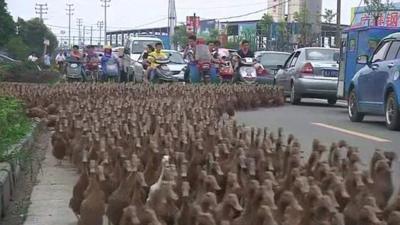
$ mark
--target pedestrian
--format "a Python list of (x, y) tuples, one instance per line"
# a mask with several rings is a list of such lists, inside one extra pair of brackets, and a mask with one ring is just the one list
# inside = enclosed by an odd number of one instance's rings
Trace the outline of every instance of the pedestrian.
[(65, 58), (64, 53), (60, 51), (57, 55), (55, 59), (55, 61), (58, 67), (59, 71), (62, 71), (63, 65), (64, 67), (64, 61), (65, 63), (66, 57)]
[(43, 62), (46, 68), (50, 68), (51, 64), (51, 57), (49, 53), (46, 53), (43, 58)]
[(33, 52), (29, 55), (28, 60), (30, 62), (35, 62), (39, 59), (38, 58), (35, 52)]

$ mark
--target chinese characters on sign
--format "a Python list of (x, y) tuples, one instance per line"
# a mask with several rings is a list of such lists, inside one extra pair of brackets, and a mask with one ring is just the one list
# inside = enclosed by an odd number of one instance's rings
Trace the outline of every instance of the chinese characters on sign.
[(394, 11), (390, 11), (388, 12), (380, 15), (380, 16), (376, 21), (376, 25), (373, 17), (367, 13), (360, 13), (355, 15), (354, 21), (352, 27), (354, 27), (375, 26), (396, 27), (400, 27), (399, 20), (400, 12)]

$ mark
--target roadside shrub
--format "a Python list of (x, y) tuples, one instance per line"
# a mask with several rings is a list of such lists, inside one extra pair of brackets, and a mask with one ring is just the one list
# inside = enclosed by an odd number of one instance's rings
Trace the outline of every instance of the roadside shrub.
[(9, 82), (13, 82), (36, 83), (53, 83), (59, 80), (61, 76), (57, 71), (53, 70), (45, 70), (39, 71), (36, 64), (29, 62), (20, 62), (22, 63), (4, 64), (0, 64), (0, 81)]
[(15, 99), (11, 97), (0, 97), (0, 162), (9, 160), (18, 157), (19, 153), (15, 153), (9, 152), (10, 147), (15, 144), (19, 142), (31, 129), (31, 122), (24, 112), (24, 107), (22, 102)]

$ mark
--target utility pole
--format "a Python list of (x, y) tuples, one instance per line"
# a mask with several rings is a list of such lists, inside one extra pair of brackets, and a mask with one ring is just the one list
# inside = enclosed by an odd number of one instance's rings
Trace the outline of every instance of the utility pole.
[(85, 39), (86, 35), (86, 26), (83, 26), (83, 42), (82, 40), (83, 46), (85, 46), (85, 42), (86, 38)]
[(40, 3), (36, 3), (35, 7), (35, 11), (37, 15), (38, 13), (41, 22), (43, 22), (43, 14), (47, 14), (48, 9), (47, 4), (47, 3), (42, 4)]
[(78, 39), (78, 45), (80, 45), (81, 41), (81, 32), (82, 22), (82, 18), (78, 18), (77, 20), (77, 24), (79, 32)]
[(99, 44), (101, 44), (102, 40), (102, 29), (104, 24), (103, 21), (98, 21), (97, 26), (99, 29)]
[(193, 18), (193, 30), (195, 36), (197, 33), (197, 22), (196, 13), (194, 13)]
[(177, 23), (176, 19), (176, 15), (175, 0), (169, 0), (168, 9), (168, 19), (169, 33), (171, 49), (175, 49), (175, 47), (173, 41), (173, 37), (175, 33), (175, 28)]
[(99, 0), (104, 3), (100, 6), (104, 7), (104, 45), (107, 45), (107, 8), (111, 6), (110, 5), (111, 0)]
[(91, 26), (90, 29), (90, 45), (94, 44), (92, 43), (93, 37), (93, 26)]
[(73, 4), (65, 4), (67, 5), (67, 9), (66, 9), (68, 17), (69, 17), (68, 33), (68, 37), (69, 47), (71, 47), (71, 18), (73, 14), (74, 9), (72, 8), (73, 6)]
[(339, 48), (340, 47), (341, 39), (341, 0), (337, 0), (337, 26), (336, 30), (337, 28), (336, 44), (336, 48)]

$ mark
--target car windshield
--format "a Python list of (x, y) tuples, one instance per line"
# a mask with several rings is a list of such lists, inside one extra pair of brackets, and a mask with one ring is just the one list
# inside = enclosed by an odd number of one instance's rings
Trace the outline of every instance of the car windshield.
[(339, 57), (339, 52), (338, 50), (330, 49), (307, 49), (306, 52), (306, 56), (307, 60), (316, 61), (338, 61)]
[(180, 64), (185, 64), (185, 62), (182, 55), (178, 52), (165, 52), (166, 54), (170, 54), (169, 59), (171, 63)]
[(260, 62), (263, 66), (272, 66), (283, 65), (286, 61), (290, 54), (278, 53), (265, 53), (263, 54), (262, 54)]
[(160, 42), (159, 41), (151, 40), (136, 40), (132, 42), (132, 46), (131, 50), (132, 54), (140, 54), (144, 51), (147, 46), (148, 45), (152, 45), (154, 47), (156, 43)]

